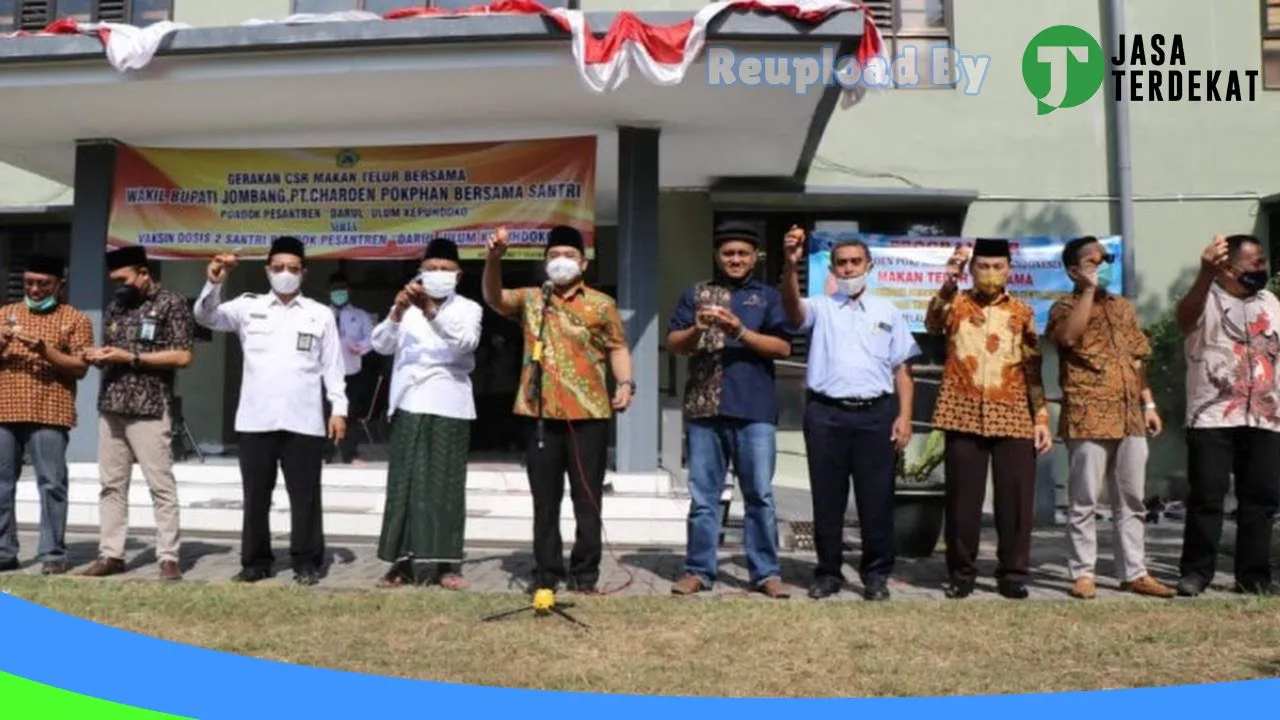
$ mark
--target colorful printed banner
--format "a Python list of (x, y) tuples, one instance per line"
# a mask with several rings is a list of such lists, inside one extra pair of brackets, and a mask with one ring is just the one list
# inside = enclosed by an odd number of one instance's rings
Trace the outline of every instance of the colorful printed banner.
[[(811, 237), (808, 271), (808, 295), (815, 296), (832, 292), (835, 286), (829, 271), (830, 249), (841, 240), (859, 238), (871, 249), (874, 266), (868, 285), (878, 295), (892, 300), (903, 313), (913, 332), (924, 333), (924, 319), (929, 301), (946, 279), (946, 264), (958, 243), (972, 246), (974, 238), (872, 235), (818, 226)], [(1012, 270), (1008, 287), (1011, 294), (1029, 303), (1035, 311), (1037, 328), (1043, 331), (1052, 302), (1072, 290), (1072, 283), (1062, 266), (1061, 253), (1069, 237), (1036, 236), (1009, 239), (1013, 247)], [(1099, 237), (1107, 251), (1115, 255), (1112, 292), (1123, 293), (1122, 243), (1119, 236)], [(962, 288), (970, 286), (967, 273), (959, 281)]]
[(417, 259), (431, 238), (444, 235), (458, 243), (463, 258), (482, 259), (487, 236), (501, 224), (510, 230), (510, 258), (540, 259), (547, 232), (556, 225), (571, 225), (583, 233), (589, 258), (594, 256), (595, 137), (427, 146), (336, 149), (206, 150), (119, 148), (107, 244), (113, 247), (143, 245), (154, 259), (206, 258), (218, 253), (238, 251), (245, 258), (263, 258), (275, 236), (294, 235), (307, 244), (309, 256), (330, 259)]

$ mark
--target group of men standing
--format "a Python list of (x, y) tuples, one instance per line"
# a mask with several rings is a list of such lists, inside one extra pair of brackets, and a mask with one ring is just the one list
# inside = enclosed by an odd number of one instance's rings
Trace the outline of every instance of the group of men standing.
[[(285, 236), (272, 243), (265, 268), (271, 291), (224, 300), (223, 286), (238, 257), (215, 256), (194, 307), (153, 280), (142, 248), (117, 249), (106, 256), (115, 295), (104, 316), (104, 342), (96, 347), (89, 318), (61, 301), (63, 263), (32, 256), (23, 275), (24, 301), (0, 308), (0, 571), (18, 567), (14, 491), (24, 456), (31, 456), (41, 497), (40, 558), (45, 575), (66, 572), (67, 433), (76, 424), (75, 387), (91, 365), (103, 370), (99, 402), (101, 542), (87, 576), (123, 573), (130, 477), (137, 462), (153, 496), (160, 577), (179, 580), (180, 531), (171, 447), (175, 372), (192, 362), (193, 324), (238, 335), (245, 355), (236, 422), (244, 499), (240, 581), (255, 582), (273, 574), (269, 514), (278, 472), (284, 476), (291, 512), (290, 556), (297, 583), (315, 584), (325, 563), (320, 477), (330, 447), (353, 459), (347, 424), (350, 382), (369, 350), (394, 358), (387, 407), (391, 428), (386, 504), (377, 556), (390, 565), (379, 586), (431, 583), (462, 590), (467, 450), (476, 410), (471, 384), (484, 310), (456, 292), (462, 271), (456, 244), (436, 238), (380, 324), (350, 306), (345, 278), (331, 277), (331, 306), (301, 294), (307, 259), (302, 242)], [(778, 413), (774, 362), (789, 356), (797, 333), (810, 336), (804, 432), (812, 493), (817, 568), (808, 594), (818, 600), (843, 590), (843, 528), (851, 488), (856, 499), (862, 543), (858, 574), (867, 600), (887, 600), (895, 561), (893, 522), (897, 459), (912, 436), (915, 393), (909, 362), (921, 353), (900, 311), (867, 287), (875, 263), (865, 242), (844, 240), (831, 250), (832, 293), (803, 298), (796, 271), (805, 254), (805, 232), (796, 226), (786, 235), (780, 288), (756, 280), (755, 266), (763, 239), (751, 225), (728, 223), (714, 229), (715, 273), (684, 291), (670, 319), (666, 346), (691, 362), (684, 398), (691, 500), (684, 574), (671, 588), (679, 596), (710, 590), (717, 578), (720, 497), (730, 472), (737, 477), (746, 505), (745, 542), (751, 585), (771, 598), (790, 597), (781, 575), (773, 491)], [(1094, 237), (1071, 240), (1061, 258), (1075, 290), (1052, 305), (1044, 335), (1059, 349), (1063, 406), (1058, 431), (1069, 453), (1071, 595), (1095, 597), (1096, 520), (1100, 491), (1106, 486), (1114, 514), (1121, 589), (1148, 596), (1198, 595), (1212, 581), (1231, 477), (1239, 501), (1236, 574), (1241, 592), (1269, 592), (1272, 525), (1280, 499), (1279, 301), (1267, 289), (1267, 260), (1256, 237), (1217, 237), (1203, 254), (1197, 280), (1176, 310), (1186, 340), (1190, 497), (1179, 583), (1168, 588), (1146, 570), (1144, 493), (1148, 438), (1163, 430), (1144, 369), (1151, 350), (1130, 302), (1108, 291), (1114, 259)], [(522, 327), (525, 350), (513, 412), (528, 422), (525, 462), (534, 506), (534, 587), (596, 592), (599, 580), (609, 420), (628, 408), (635, 390), (626, 335), (615, 300), (585, 284), (584, 238), (569, 226), (549, 232), (543, 286), (504, 290), (500, 268), (508, 233), (500, 228), (489, 239), (482, 281), (484, 302)], [(932, 426), (945, 432), (947, 597), (972, 595), (988, 472), (993, 478), (999, 594), (1012, 599), (1027, 598), (1037, 456), (1052, 448), (1053, 433), (1041, 379), (1041, 348), (1032, 308), (1007, 291), (1012, 252), (1008, 241), (984, 239), (955, 251), (925, 317), (926, 331), (946, 336), (946, 359)], [(566, 566), (559, 524), (566, 476), (576, 522), (575, 541)]]
[[(772, 484), (777, 416), (773, 362), (790, 354), (790, 337), (810, 336), (803, 429), (809, 468), (817, 565), (808, 595), (818, 600), (843, 589), (843, 529), (850, 488), (856, 499), (863, 551), (857, 569), (866, 600), (887, 600), (895, 559), (893, 522), (896, 461), (912, 435), (914, 391), (909, 362), (920, 354), (901, 312), (866, 286), (874, 265), (869, 246), (858, 240), (841, 241), (829, 252), (834, 291), (819, 297), (803, 298), (796, 273), (805, 251), (805, 231), (794, 226), (785, 239), (780, 290), (754, 279), (753, 269), (763, 238), (749, 225), (730, 223), (716, 228), (715, 276), (687, 290), (670, 318), (667, 347), (691, 358), (684, 396), (691, 501), (685, 574), (671, 588), (679, 596), (706, 590), (715, 582), (719, 500), (731, 465), (745, 504), (745, 543), (751, 586), (772, 598), (789, 596), (779, 576)], [(1096, 521), (1101, 489), (1108, 488), (1116, 532), (1118, 585), (1125, 591), (1158, 598), (1199, 595), (1213, 578), (1229, 482), (1234, 476), (1238, 502), (1237, 591), (1271, 592), (1270, 546), (1280, 490), (1280, 303), (1267, 289), (1267, 261), (1257, 237), (1217, 237), (1203, 255), (1197, 281), (1178, 307), (1178, 323), (1186, 337), (1190, 495), (1179, 582), (1173, 589), (1147, 571), (1145, 548), (1147, 442), (1164, 428), (1144, 371), (1151, 348), (1130, 302), (1108, 290), (1115, 261), (1095, 237), (1080, 237), (1066, 244), (1061, 262), (1075, 289), (1052, 305), (1045, 335), (1058, 349), (1063, 408), (1057, 431), (1069, 451), (1070, 595), (1085, 600), (1096, 596)], [(1013, 249), (1006, 239), (980, 239), (970, 247), (957, 247), (946, 267), (946, 279), (928, 305), (924, 329), (946, 339), (946, 359), (931, 425), (944, 433), (946, 596), (957, 600), (973, 594), (988, 472), (992, 480), (997, 536), (997, 592), (1010, 600), (1028, 598), (1037, 457), (1053, 448), (1053, 434), (1041, 377), (1042, 352), (1033, 309), (1008, 291)], [(967, 270), (972, 287), (959, 289)]]

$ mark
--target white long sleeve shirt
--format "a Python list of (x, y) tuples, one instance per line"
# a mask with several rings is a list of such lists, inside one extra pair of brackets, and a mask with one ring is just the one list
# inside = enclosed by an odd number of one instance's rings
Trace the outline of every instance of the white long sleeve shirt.
[(195, 305), (194, 318), (200, 325), (215, 331), (237, 333), (243, 349), (243, 375), (235, 425), (236, 432), (252, 433), (282, 431), (322, 437), (328, 434), (322, 404), (322, 387), (335, 416), (346, 417), (348, 410), (340, 339), (333, 311), (328, 306), (299, 295), (285, 305), (275, 293), (260, 295), (247, 293), (229, 301), (223, 301), (221, 284), (206, 283)]
[(475, 352), (479, 342), (483, 312), (480, 304), (455, 294), (442, 304), (434, 319), (429, 320), (421, 310), (412, 306), (405, 311), (399, 323), (393, 322), (390, 315), (372, 331), (373, 349), (384, 355), (394, 355), (393, 368), (388, 400), (388, 416), (398, 409), (417, 414), (428, 414), (457, 419), (474, 420), (476, 416), (471, 378), (475, 365)]
[(361, 370), (363, 356), (372, 349), (371, 336), (373, 325), (373, 317), (365, 311), (348, 304), (338, 308), (331, 307), (331, 311), (335, 314), (340, 337), (345, 373), (348, 376), (356, 374)]

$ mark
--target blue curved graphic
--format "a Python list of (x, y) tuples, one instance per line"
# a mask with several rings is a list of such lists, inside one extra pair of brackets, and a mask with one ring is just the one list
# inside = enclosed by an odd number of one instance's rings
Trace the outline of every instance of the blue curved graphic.
[[(0, 619), (6, 630), (0, 649), (0, 672), (98, 699), (199, 720), (262, 718), (351, 719), (406, 713), (423, 716), (459, 711), (480, 717), (610, 717), (622, 718), (756, 712), (821, 713), (894, 712), (900, 719), (944, 713), (1041, 720), (1074, 720), (1099, 714), (1145, 716), (1154, 712), (1219, 711), (1232, 707), (1270, 707), (1280, 695), (1280, 679), (1148, 689), (1027, 695), (886, 699), (732, 699), (628, 696), (490, 688), (388, 678), (306, 667), (227, 654), (143, 636), (64, 614), (0, 593)], [(583, 636), (580, 642), (603, 642), (600, 637)]]

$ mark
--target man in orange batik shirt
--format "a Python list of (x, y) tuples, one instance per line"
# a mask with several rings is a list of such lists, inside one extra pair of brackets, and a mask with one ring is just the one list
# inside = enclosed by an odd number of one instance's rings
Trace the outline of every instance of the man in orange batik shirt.
[(928, 306), (926, 331), (947, 337), (947, 352), (943, 378), (932, 421), (933, 427), (946, 431), (945, 472), (946, 496), (946, 557), (950, 580), (945, 592), (950, 599), (968, 597), (973, 591), (989, 465), (993, 474), (995, 519), (998, 536), (997, 591), (1006, 598), (1020, 600), (1028, 597), (1031, 534), (1033, 529), (1036, 455), (1052, 448), (1048, 411), (1041, 381), (1041, 354), (1032, 307), (1010, 295), (1006, 288), (1012, 263), (1008, 240), (979, 238), (973, 249), (974, 289), (959, 292), (957, 283), (970, 257), (966, 248), (958, 247), (947, 265), (948, 278)]

